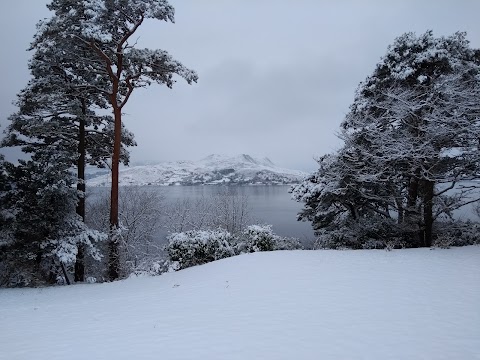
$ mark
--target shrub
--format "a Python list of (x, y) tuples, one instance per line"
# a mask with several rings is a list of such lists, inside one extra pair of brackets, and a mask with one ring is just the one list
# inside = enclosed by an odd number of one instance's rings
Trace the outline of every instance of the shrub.
[(139, 263), (129, 276), (157, 276), (167, 272), (171, 272), (179, 270), (179, 264), (177, 261), (173, 262), (169, 260), (162, 259), (156, 260), (151, 259), (147, 259)]
[(453, 246), (463, 246), (476, 244), (480, 244), (480, 224), (475, 222), (469, 221), (462, 222), (460, 221), (453, 221), (451, 222), (443, 222), (436, 225), (435, 230), (436, 234), (438, 234), (434, 240), (432, 245), (435, 247), (446, 248)]
[(206, 263), (216, 260), (232, 256), (235, 254), (231, 245), (232, 241), (232, 237), (230, 233), (222, 229), (216, 230), (193, 230), (185, 232), (171, 234), (167, 237), (168, 243), (166, 250), (171, 261), (178, 262), (178, 269), (183, 269), (189, 267)]
[[(303, 249), (298, 239), (292, 238), (281, 237), (273, 233), (271, 225), (250, 225), (238, 236), (233, 236), (227, 231), (223, 229), (211, 230), (192, 230), (184, 232), (174, 233), (168, 236), (169, 244), (165, 247), (169, 257), (169, 261), (163, 267), (161, 272), (184, 269), (185, 268), (244, 253), (248, 253), (261, 251), (288, 250)], [(152, 271), (147, 271), (147, 273), (152, 273)]]
[[(163, 245), (157, 237), (158, 232), (162, 225), (160, 210), (164, 202), (164, 194), (145, 187), (127, 186), (119, 190), (119, 230), (117, 239), (119, 246), (121, 268), (120, 273), (122, 277), (126, 277), (133, 273), (150, 270), (152, 264), (163, 257)], [(92, 200), (87, 202), (86, 221), (90, 227), (107, 233), (109, 232), (109, 216), (110, 200), (109, 193), (93, 190), (92, 195)], [(102, 281), (102, 274), (106, 272), (107, 256), (101, 263), (93, 263), (87, 260), (88, 275), (96, 277), (98, 282)], [(104, 243), (103, 253), (108, 253), (108, 244)]]
[(369, 218), (361, 218), (355, 221), (347, 219), (333, 227), (320, 229), (315, 232), (317, 238), (314, 245), (314, 249), (387, 249), (413, 247), (416, 233), (408, 228), (397, 224), (394, 220), (375, 217)]
[(271, 225), (249, 225), (244, 231), (242, 235), (242, 239), (238, 245), (242, 253), (245, 252), (249, 253), (253, 252), (264, 251), (273, 251), (275, 248), (275, 238), (279, 236), (274, 234), (272, 230)]
[(275, 249), (273, 250), (303, 250), (304, 248), (299, 239), (290, 237), (282, 237), (278, 236), (277, 240), (276, 238)]
[(249, 225), (243, 232), (236, 246), (238, 253), (248, 253), (262, 251), (288, 250), (303, 249), (298, 239), (294, 238), (281, 237), (273, 233), (272, 226), (270, 225)]

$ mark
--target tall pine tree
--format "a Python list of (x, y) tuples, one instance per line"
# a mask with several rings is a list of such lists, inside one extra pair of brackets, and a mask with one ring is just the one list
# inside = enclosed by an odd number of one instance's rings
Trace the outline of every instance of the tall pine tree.
[[(465, 186), (465, 181), (479, 179), (480, 153), (478, 147), (480, 135), (480, 106), (476, 100), (480, 95), (480, 62), (477, 50), (471, 49), (464, 33), (458, 33), (448, 37), (435, 38), (430, 31), (418, 37), (410, 32), (396, 39), (374, 71), (358, 88), (354, 102), (342, 125), (341, 137), (346, 143), (336, 156), (335, 167), (348, 176), (341, 182), (336, 181), (334, 175), (320, 167), (319, 171), (296, 190), (296, 197), (307, 201), (306, 206), (300, 217), (314, 222), (314, 226), (321, 228), (324, 217), (319, 210), (325, 206), (325, 188), (337, 195), (336, 202), (342, 204), (336, 213), (330, 213), (336, 220), (348, 218), (352, 220), (343, 223), (344, 228), (350, 226), (359, 227), (359, 223), (353, 214), (368, 214), (367, 209), (382, 223), (396, 221), (398, 229), (409, 246), (430, 246), (435, 236), (434, 222), (451, 218), (452, 211), (478, 199), (471, 197), (472, 186)], [(377, 230), (377, 238), (384, 236), (384, 231)], [(343, 192), (345, 188), (354, 194)], [(372, 215), (370, 224), (375, 221)]]
[[(34, 51), (33, 56), (29, 63), (32, 78), (18, 96), (17, 105), (19, 110), (9, 118), (11, 122), (6, 131), (6, 136), (2, 142), (2, 146), (21, 146), (24, 152), (34, 154), (48, 146), (70, 156), (71, 165), (76, 167), (77, 177), (78, 203), (76, 209), (78, 215), (85, 220), (85, 168), (87, 164), (105, 167), (113, 149), (113, 117), (96, 115), (96, 110), (107, 108), (107, 102), (95, 91), (80, 86), (87, 79), (91, 82), (95, 81), (96, 75), (87, 71), (87, 66), (80, 57), (71, 58), (75, 44), (67, 44), (62, 41), (56, 42), (46, 34), (47, 28), (39, 26), (39, 32), (36, 34), (30, 50)], [(83, 245), (79, 244), (75, 269), (75, 281), (84, 281), (85, 274)], [(122, 127), (122, 141), (121, 160), (128, 165), (128, 152), (125, 147), (135, 145), (132, 134)], [(77, 71), (72, 71), (64, 67), (64, 63), (74, 63)], [(85, 52), (85, 45), (74, 48), (77, 53)]]
[[(55, 43), (63, 42), (62, 48), (69, 53), (70, 60), (60, 65), (66, 73), (75, 74), (80, 81), (77, 89), (98, 92), (108, 104), (114, 115), (112, 163), (112, 177), (110, 219), (111, 234), (110, 243), (109, 279), (113, 280), (119, 277), (119, 258), (117, 238), (119, 234), (118, 207), (118, 175), (121, 147), (122, 112), (135, 88), (148, 86), (153, 82), (173, 87), (175, 73), (191, 83), (197, 80), (197, 75), (172, 58), (168, 53), (162, 50), (136, 49), (134, 36), (146, 18), (174, 22), (174, 9), (166, 0), (141, 0), (137, 1), (115, 0), (55, 0), (47, 7), (55, 13), (52, 18), (42, 23), (44, 41)], [(75, 58), (80, 58), (86, 66), (79, 68)], [(90, 74), (95, 74), (94, 80), (90, 79)], [(77, 51), (82, 47), (82, 52)]]

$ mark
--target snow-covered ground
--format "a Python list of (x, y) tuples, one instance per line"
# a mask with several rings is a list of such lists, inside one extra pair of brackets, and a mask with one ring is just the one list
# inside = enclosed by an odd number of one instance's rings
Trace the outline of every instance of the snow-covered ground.
[(386, 251), (290, 251), (244, 255), (156, 277), (133, 278), (113, 283), (37, 289), (18, 289), (0, 290), (0, 359), (24, 359), (210, 359), (382, 359), (480, 359), (480, 246), (442, 250), (421, 249)]

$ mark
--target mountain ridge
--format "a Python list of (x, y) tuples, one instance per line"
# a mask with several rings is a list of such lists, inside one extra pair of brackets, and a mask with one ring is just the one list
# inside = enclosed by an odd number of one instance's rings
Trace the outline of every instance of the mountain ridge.
[[(134, 185), (138, 186), (149, 185), (167, 186), (172, 185), (217, 185), (226, 184), (249, 185), (284, 185), (298, 183), (308, 174), (302, 171), (282, 168), (277, 166), (267, 157), (258, 158), (245, 154), (231, 156), (212, 154), (198, 161), (190, 161), (186, 160), (165, 162), (154, 165), (142, 165), (121, 169), (119, 184), (123, 186)], [(108, 186), (110, 182), (110, 174), (106, 174), (88, 180), (88, 186)]]

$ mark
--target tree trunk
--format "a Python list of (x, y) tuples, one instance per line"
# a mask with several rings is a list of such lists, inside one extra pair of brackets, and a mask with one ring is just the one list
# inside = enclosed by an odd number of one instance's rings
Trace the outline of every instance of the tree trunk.
[[(78, 149), (79, 156), (77, 166), (77, 173), (78, 177), (77, 184), (77, 189), (80, 195), (79, 196), (76, 212), (82, 219), (85, 223), (85, 192), (86, 188), (85, 181), (86, 152), (85, 139), (85, 134), (86, 112), (87, 112), (85, 100), (82, 98), (82, 115), (79, 120), (79, 126)], [(84, 253), (85, 253), (84, 244), (78, 244), (76, 260), (74, 270), (74, 282), (85, 282), (85, 276)]]
[[(417, 169), (414, 176), (411, 177), (408, 186), (407, 202), (407, 206), (405, 209), (405, 220), (412, 224), (418, 225), (420, 220), (418, 217), (417, 201), (419, 193), (420, 186), (419, 173), (419, 169)], [(417, 242), (416, 246), (421, 246), (424, 240), (423, 231), (417, 231)]]
[(398, 215), (397, 216), (397, 223), (400, 225), (404, 223), (404, 210), (402, 202), (402, 199), (398, 196), (396, 196), (395, 199), (397, 210)]
[(424, 183), (424, 192), (423, 201), (424, 215), (423, 213), (424, 221), (424, 227), (425, 225), (424, 233), (423, 246), (428, 247), (432, 246), (433, 236), (433, 206), (434, 186), (434, 182), (425, 180)]
[(119, 180), (119, 164), (121, 140), (121, 110), (116, 101), (116, 97), (112, 96), (112, 103), (114, 111), (114, 144), (112, 160), (112, 177), (111, 192), (110, 215), (110, 228), (109, 251), (108, 276), (110, 281), (118, 279), (120, 271), (119, 246), (116, 232), (119, 226), (118, 216)]
[(69, 285), (71, 284), (69, 279), (68, 274), (62, 261), (61, 264), (60, 262), (61, 267), (64, 277), (66, 284)]
[(351, 214), (353, 219), (356, 220), (357, 220), (358, 216), (357, 210), (355, 206), (353, 204), (349, 204), (347, 205), (350, 211), (350, 215)]
[(85, 252), (85, 248), (84, 244), (78, 244), (77, 247), (77, 253), (76, 260), (74, 268), (74, 281), (77, 282), (84, 282), (85, 280), (85, 266), (84, 262)]
[(419, 185), (419, 179), (414, 176), (413, 175), (410, 179), (408, 186), (408, 192), (407, 207), (409, 215), (410, 215), (415, 212), (416, 203), (418, 195)]

